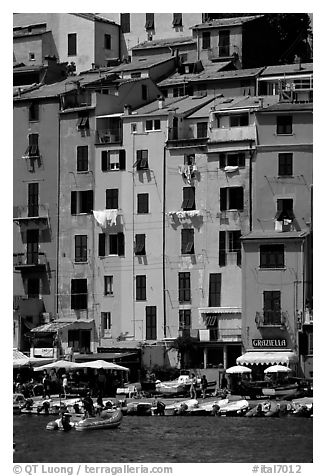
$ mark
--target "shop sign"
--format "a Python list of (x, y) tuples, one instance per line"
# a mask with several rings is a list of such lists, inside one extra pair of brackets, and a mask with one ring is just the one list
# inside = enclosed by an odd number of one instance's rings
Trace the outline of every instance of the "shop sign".
[(54, 356), (54, 349), (52, 348), (34, 348), (34, 356), (37, 357), (46, 357), (53, 358)]
[(286, 348), (287, 346), (287, 339), (252, 339), (252, 346), (255, 348)]

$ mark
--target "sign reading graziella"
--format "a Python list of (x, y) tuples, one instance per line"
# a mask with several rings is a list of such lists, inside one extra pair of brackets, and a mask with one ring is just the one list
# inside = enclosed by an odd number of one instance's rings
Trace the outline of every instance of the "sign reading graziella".
[(266, 348), (274, 347), (282, 348), (286, 348), (287, 346), (287, 340), (285, 339), (252, 339), (252, 343), (253, 347)]

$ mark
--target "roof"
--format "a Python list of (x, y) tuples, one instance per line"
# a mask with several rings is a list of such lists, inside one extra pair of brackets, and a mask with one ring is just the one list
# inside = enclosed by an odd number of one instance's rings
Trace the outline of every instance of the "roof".
[(158, 85), (159, 87), (166, 86), (183, 82), (191, 82), (210, 81), (215, 80), (234, 79), (247, 77), (251, 77), (255, 78), (263, 71), (264, 67), (246, 69), (232, 70), (220, 71), (231, 63), (230, 61), (207, 66), (205, 68), (202, 72), (195, 74), (183, 74), (181, 75), (177, 73), (162, 81)]
[(313, 63), (301, 63), (300, 67), (299, 68), (299, 64), (295, 63), (293, 64), (287, 64), (279, 65), (267, 66), (263, 72), (262, 71), (261, 77), (273, 75), (278, 76), (278, 75), (289, 74), (301, 74), (306, 73), (313, 72)]
[(94, 321), (95, 320), (89, 320), (85, 321), (78, 319), (79, 320), (67, 321), (59, 321), (61, 320), (51, 322), (46, 324), (44, 324), (35, 328), (31, 329), (31, 332), (36, 333), (47, 333), (45, 332), (53, 333), (57, 332), (59, 330), (64, 328), (75, 324), (79, 324), (83, 325), (88, 324), (93, 325)]
[[(260, 108), (260, 98), (263, 97), (265, 104), (272, 104), (278, 100), (278, 96), (235, 96), (233, 97), (220, 97), (215, 99), (213, 104), (215, 112), (220, 112), (237, 109), (254, 108)], [(211, 111), (212, 104), (204, 106), (189, 116), (187, 117), (190, 118), (207, 117)]]
[[(22, 91), (22, 97), (15, 97), (15, 99), (23, 100), (28, 99), (39, 98), (37, 99), (44, 98), (55, 97), (68, 91), (76, 88), (77, 77), (70, 77), (65, 80), (55, 83), (50, 84), (42, 85), (36, 89), (31, 90), (26, 92)], [(76, 78), (75, 80), (72, 78)]]
[(97, 21), (105, 23), (117, 25), (118, 26), (114, 21), (108, 19), (92, 13), (70, 13), (71, 15), (78, 16), (87, 20), (93, 21), (93, 22)]
[(143, 69), (147, 69), (163, 63), (175, 58), (170, 54), (163, 57), (158, 58), (152, 57), (154, 58), (134, 58), (131, 63), (122, 64), (111, 68), (111, 72), (130, 71), (138, 70)]
[(258, 231), (253, 231), (245, 235), (242, 235), (241, 239), (243, 240), (247, 240), (254, 239), (252, 240), (269, 239), (302, 239), (308, 236), (309, 232), (305, 231), (299, 231), (301, 232), (296, 231), (284, 232), (278, 232), (274, 230), (263, 231), (257, 230)]
[(194, 26), (189, 28), (196, 29), (201, 29), (216, 28), (230, 26), (234, 26), (241, 25), (259, 18), (261, 18), (265, 15), (253, 15), (255, 16), (240, 17), (228, 18), (224, 18), (211, 20), (207, 22), (195, 25)]
[(269, 112), (275, 112), (290, 111), (292, 112), (309, 111), (313, 109), (313, 104), (312, 102), (306, 103), (301, 103), (283, 102), (279, 102), (276, 104), (265, 108), (261, 111), (262, 113)]
[(213, 101), (214, 96), (180, 96), (182, 97), (170, 98), (165, 98), (163, 108), (159, 109), (157, 100), (138, 109), (134, 111), (138, 116), (149, 115), (168, 115), (171, 110), (173, 110), (178, 114), (187, 114), (199, 107), (200, 107), (209, 102)]
[(14, 63), (13, 68), (13, 73), (26, 72), (30, 72), (39, 71), (43, 69), (47, 68), (47, 66), (42, 64), (24, 65), (20, 64), (16, 66)]
[(196, 41), (190, 36), (188, 37), (170, 38), (153, 40), (151, 41), (146, 41), (139, 44), (130, 49), (133, 50), (131, 51), (140, 49), (159, 48), (173, 46), (177, 46), (187, 44), (196, 44)]

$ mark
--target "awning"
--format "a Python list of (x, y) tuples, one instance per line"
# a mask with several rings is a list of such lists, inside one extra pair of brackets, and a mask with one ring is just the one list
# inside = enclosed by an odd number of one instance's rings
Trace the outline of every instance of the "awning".
[(78, 324), (79, 327), (83, 326), (83, 328), (87, 329), (93, 326), (94, 320), (92, 319), (93, 320), (81, 321), (83, 320), (65, 321), (54, 321), (34, 328), (29, 332), (34, 333), (56, 333), (57, 331), (69, 326), (73, 326), (74, 324)]
[(106, 352), (108, 353), (103, 353), (83, 354), (75, 355), (75, 360), (76, 362), (82, 360), (84, 361), (89, 360), (101, 359), (104, 360), (113, 360), (127, 357), (136, 356), (139, 354), (132, 352), (125, 353), (127, 352), (111, 352), (113, 353)]
[(236, 359), (236, 363), (241, 365), (266, 364), (283, 364), (298, 363), (298, 357), (295, 353), (290, 351), (288, 352), (278, 351), (280, 352), (274, 351), (276, 352), (270, 351), (272, 352), (247, 352), (241, 356)]

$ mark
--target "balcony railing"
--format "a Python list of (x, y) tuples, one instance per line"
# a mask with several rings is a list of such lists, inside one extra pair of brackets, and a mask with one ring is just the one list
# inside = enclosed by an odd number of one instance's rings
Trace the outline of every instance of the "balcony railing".
[(45, 269), (47, 265), (47, 261), (46, 257), (44, 253), (32, 252), (25, 253), (13, 253), (13, 262), (15, 270), (26, 270), (30, 269), (37, 270), (41, 270)]
[(211, 328), (204, 330), (199, 331), (200, 339), (201, 341), (212, 342), (227, 342), (225, 341), (240, 342), (241, 340), (241, 328), (239, 327), (237, 328), (227, 328), (223, 329), (215, 328)]
[(19, 224), (23, 222), (27, 222), (31, 220), (36, 221), (41, 221), (47, 224), (49, 220), (48, 205), (36, 205), (30, 206), (13, 206), (13, 221)]
[(91, 106), (92, 102), (91, 101), (91, 93), (87, 91), (76, 94), (71, 94), (63, 95), (61, 98), (61, 108), (62, 110), (78, 108), (84, 107)]
[(212, 47), (208, 52), (208, 59), (212, 61), (222, 58), (227, 58), (231, 56), (232, 56), (232, 54), (230, 50), (230, 45), (223, 45), (225, 46)]
[(256, 128), (253, 124), (248, 126), (244, 126), (225, 128), (215, 128), (208, 131), (209, 142), (222, 142), (235, 141), (252, 140), (256, 140)]
[(121, 143), (122, 141), (122, 129), (120, 128), (114, 128), (112, 129), (107, 129), (97, 130), (96, 132), (97, 138), (97, 142), (100, 143), (104, 144), (117, 143)]
[(285, 325), (287, 316), (287, 312), (286, 312), (279, 310), (265, 310), (262, 312), (256, 312), (256, 314), (255, 321), (258, 328), (261, 327), (270, 327), (277, 326), (282, 327)]

